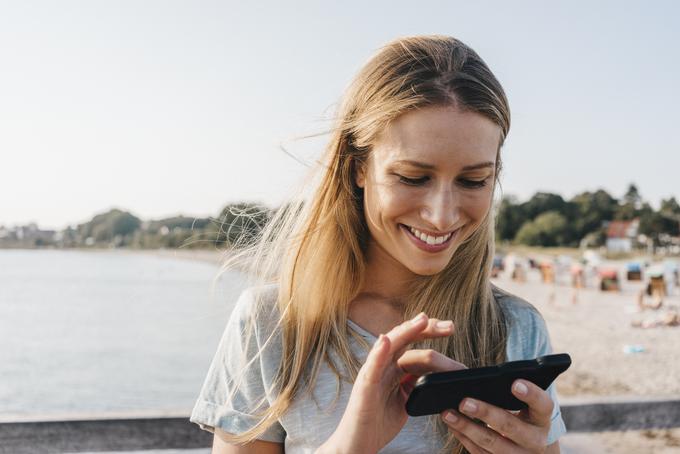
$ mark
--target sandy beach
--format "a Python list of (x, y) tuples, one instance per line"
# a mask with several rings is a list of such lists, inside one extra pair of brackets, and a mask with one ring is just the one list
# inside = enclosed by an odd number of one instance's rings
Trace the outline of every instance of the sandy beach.
[[(563, 276), (559, 284), (543, 284), (538, 270), (530, 270), (526, 276), (526, 282), (518, 282), (511, 279), (508, 273), (502, 273), (494, 282), (500, 287), (531, 302), (544, 316), (551, 336), (554, 352), (568, 352), (572, 359), (572, 367), (557, 379), (557, 389), (562, 403), (589, 397), (615, 398), (619, 397), (633, 399), (637, 396), (647, 396), (676, 398), (680, 397), (680, 326), (662, 326), (643, 328), (633, 326), (634, 322), (648, 321), (651, 326), (668, 311), (680, 310), (680, 295), (676, 289), (673, 295), (665, 297), (661, 308), (639, 310), (637, 303), (638, 293), (645, 287), (643, 282), (621, 280), (621, 290), (604, 292), (592, 286), (577, 291), (570, 286), (568, 276)], [(648, 453), (661, 454), (680, 453), (680, 428), (657, 430), (568, 434), (563, 441), (565, 453)], [(611, 262), (606, 265), (618, 268), (622, 277), (625, 262)], [(644, 303), (652, 303), (651, 297), (645, 295)]]
[[(571, 355), (573, 363), (570, 369), (561, 376), (556, 384), (561, 397), (616, 396), (680, 396), (680, 356), (677, 349), (680, 344), (680, 327), (664, 326), (645, 328), (632, 326), (635, 321), (653, 321), (663, 316), (667, 311), (680, 310), (680, 296), (677, 292), (673, 295), (665, 297), (662, 307), (657, 310), (649, 309), (639, 310), (636, 303), (638, 294), (645, 284), (641, 282), (622, 282), (622, 290), (605, 292), (592, 288), (576, 290), (567, 285), (542, 284), (537, 271), (527, 273), (527, 282), (521, 283), (511, 280), (506, 274), (493, 281), (500, 287), (529, 301), (541, 312), (547, 323), (555, 352), (566, 352)], [(645, 301), (651, 303), (651, 298), (645, 295)], [(634, 353), (625, 352), (636, 349), (641, 351)]]

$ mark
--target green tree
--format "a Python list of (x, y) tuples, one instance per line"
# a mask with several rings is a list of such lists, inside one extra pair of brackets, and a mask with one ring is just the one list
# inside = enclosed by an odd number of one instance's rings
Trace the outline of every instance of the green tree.
[(613, 219), (618, 207), (618, 201), (605, 191), (600, 189), (595, 192), (583, 192), (573, 197), (569, 202), (573, 207), (573, 216), (570, 217), (575, 237), (579, 241), (587, 236), (594, 240), (601, 237), (603, 230), (603, 223)]
[(147, 231), (151, 233), (158, 233), (162, 227), (165, 227), (171, 231), (177, 228), (194, 231), (204, 229), (210, 223), (210, 219), (206, 218), (200, 218), (181, 216), (182, 215), (173, 217), (150, 221), (148, 224)]
[(227, 205), (221, 212), (218, 219), (212, 221), (208, 231), (208, 236), (214, 239), (215, 244), (224, 244), (237, 247), (249, 245), (260, 236), (262, 230), (271, 218), (271, 212), (268, 208), (258, 204), (243, 202)]
[(678, 236), (680, 233), (680, 207), (673, 196), (669, 199), (662, 200), (659, 211), (654, 211), (649, 204), (644, 203), (642, 207), (638, 212), (640, 220), (639, 232), (649, 237), (654, 241), (655, 245), (661, 245), (661, 239), (664, 235), (673, 236)]
[(83, 239), (92, 238), (98, 243), (112, 242), (116, 237), (120, 237), (123, 245), (131, 239), (132, 235), (141, 225), (141, 220), (130, 213), (117, 209), (113, 209), (108, 212), (94, 216), (92, 220), (78, 226), (78, 232)]
[(505, 241), (510, 241), (514, 239), (521, 226), (526, 220), (522, 209), (516, 197), (512, 196), (504, 196), (498, 206), (496, 218), (496, 235), (498, 240)]
[(615, 215), (615, 219), (620, 220), (631, 220), (639, 216), (643, 203), (643, 201), (636, 185), (631, 183), (623, 197), (621, 204), (619, 206)]
[(519, 230), (515, 239), (517, 243), (533, 246), (543, 246), (546, 247), (564, 245), (569, 235), (569, 228), (566, 217), (556, 211), (552, 210), (541, 214), (532, 221), (525, 222)]
[(542, 192), (536, 192), (530, 200), (522, 204), (521, 207), (525, 219), (532, 220), (541, 214), (550, 211), (555, 211), (563, 213), (567, 211), (567, 204), (561, 196), (557, 194)]
[(674, 197), (668, 199), (664, 199), (661, 201), (659, 213), (664, 219), (664, 224), (663, 228), (664, 232), (672, 236), (676, 236), (680, 235), (680, 206)]

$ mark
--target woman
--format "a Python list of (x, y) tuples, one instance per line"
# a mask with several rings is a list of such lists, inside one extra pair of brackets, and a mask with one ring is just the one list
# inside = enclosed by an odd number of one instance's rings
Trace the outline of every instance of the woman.
[(416, 378), (425, 373), (496, 364), (508, 360), (529, 359), (551, 352), (543, 318), (528, 304), (491, 286), (489, 279), (493, 256), (493, 195), (501, 168), (500, 149), (509, 129), (510, 113), (503, 89), (476, 52), (452, 37), (426, 36), (400, 39), (386, 45), (361, 70), (345, 95), (325, 158), (325, 166), (311, 196), (280, 210), (267, 226), (259, 241), (234, 260), (247, 257), (252, 275), (266, 281), (244, 292), (236, 305), (190, 420), (215, 433), (213, 453), (318, 453), (559, 452), (557, 439), (565, 430), (552, 387), (548, 392), (520, 379), (513, 386), (513, 393), (528, 404), (528, 410), (515, 414), (479, 401), (464, 400), (459, 408), (429, 417), (408, 418), (404, 406)]

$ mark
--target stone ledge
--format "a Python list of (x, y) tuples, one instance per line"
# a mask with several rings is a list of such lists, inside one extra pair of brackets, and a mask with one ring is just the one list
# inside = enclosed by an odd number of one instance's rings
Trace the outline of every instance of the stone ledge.
[(164, 418), (143, 418), (97, 419), (0, 423), (0, 453), (7, 454), (61, 453), (66, 452), (126, 451), (152, 449), (185, 449), (209, 447), (212, 443), (212, 434), (200, 429), (185, 417), (179, 418), (174, 417)]
[[(190, 449), (211, 447), (213, 435), (199, 429), (197, 425), (190, 423), (186, 415), (170, 415), (156, 416), (146, 413), (125, 415), (117, 414), (106, 414), (82, 416), (75, 418), (61, 417), (58, 421), (55, 417), (33, 418), (25, 417), (12, 422), (0, 421), (0, 453), (15, 454), (114, 451), (122, 451), (172, 449)], [(650, 398), (631, 400), (627, 398), (587, 399), (564, 399), (561, 406), (563, 418), (570, 432), (598, 432), (680, 427), (680, 399), (675, 396), (667, 398)]]
[(561, 407), (563, 419), (569, 431), (574, 432), (596, 432), (653, 429), (680, 427), (680, 399), (676, 396), (671, 397), (639, 398), (633, 400), (629, 397), (618, 397), (603, 399), (581, 399), (563, 400)]

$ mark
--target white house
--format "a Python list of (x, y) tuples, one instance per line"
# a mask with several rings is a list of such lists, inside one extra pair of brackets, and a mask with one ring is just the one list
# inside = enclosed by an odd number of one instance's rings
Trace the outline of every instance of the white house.
[(633, 244), (638, 234), (639, 223), (639, 219), (638, 218), (628, 221), (611, 221), (607, 228), (607, 232), (606, 247), (609, 252), (629, 252), (633, 249)]

